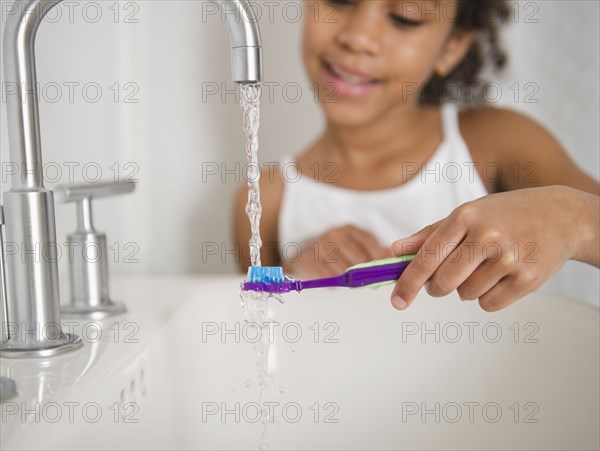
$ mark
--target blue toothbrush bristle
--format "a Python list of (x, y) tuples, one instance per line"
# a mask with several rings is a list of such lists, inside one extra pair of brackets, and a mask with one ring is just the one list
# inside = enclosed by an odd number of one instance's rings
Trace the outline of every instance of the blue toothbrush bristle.
[(283, 269), (282, 267), (271, 267), (253, 266), (248, 269), (247, 281), (251, 283), (279, 284), (284, 282), (285, 279)]

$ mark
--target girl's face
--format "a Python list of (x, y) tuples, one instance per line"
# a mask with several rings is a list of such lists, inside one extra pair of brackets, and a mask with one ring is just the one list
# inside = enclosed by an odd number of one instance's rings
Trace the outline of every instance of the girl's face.
[(436, 71), (440, 75), (449, 73), (460, 61), (472, 43), (473, 33), (455, 33), (454, 22), (457, 12), (458, 0), (416, 1), (390, 0), (313, 0), (306, 5), (303, 53), (305, 66), (313, 84), (318, 91), (320, 102), (330, 123), (348, 126), (360, 126), (380, 119), (406, 105), (416, 105), (419, 101), (419, 92)]

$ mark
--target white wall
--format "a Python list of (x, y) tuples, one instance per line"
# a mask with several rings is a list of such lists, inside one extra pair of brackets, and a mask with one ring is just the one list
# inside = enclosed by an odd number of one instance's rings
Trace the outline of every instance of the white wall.
[[(231, 201), (242, 172), (234, 167), (245, 162), (240, 112), (234, 96), (206, 95), (208, 87), (231, 88), (227, 31), (217, 15), (212, 17), (210, 4), (200, 0), (120, 2), (115, 10), (113, 2), (72, 2), (73, 17), (67, 6), (58, 7), (63, 16), (55, 23), (43, 22), (37, 37), (38, 80), (47, 91), (40, 104), (44, 158), (49, 177), (58, 178), (57, 183), (69, 183), (68, 162), (81, 163), (74, 171), (76, 181), (96, 176), (94, 168), (100, 168), (106, 180), (115, 176), (115, 162), (123, 176), (137, 170), (138, 190), (134, 195), (95, 202), (95, 221), (98, 229), (106, 232), (113, 249), (121, 249), (118, 256), (111, 250), (111, 272), (123, 274), (214, 273), (235, 271), (235, 261), (230, 253)], [(555, 132), (579, 164), (598, 178), (599, 152), (598, 129), (599, 124), (598, 61), (599, 50), (598, 1), (537, 1), (536, 23), (523, 22), (532, 2), (519, 2), (521, 20), (504, 33), (513, 63), (501, 82), (505, 93), (513, 83), (535, 82), (539, 87), (538, 104), (515, 103), (503, 96), (503, 103), (529, 113)], [(260, 160), (274, 163), (285, 154), (298, 152), (318, 134), (322, 118), (304, 75), (299, 55), (301, 22), (293, 23), (299, 2), (285, 1), (273, 6), (271, 11), (260, 1), (266, 80), (272, 84), (273, 99), (263, 98)], [(598, 303), (598, 270), (571, 263), (551, 284), (552, 291)], [(104, 94), (96, 104), (84, 99), (80, 87), (76, 88), (74, 101), (70, 104), (64, 82), (97, 83)], [(59, 243), (74, 226), (74, 206), (58, 205), (57, 220)], [(2, 162), (8, 159), (5, 112), (3, 100), (1, 123)], [(64, 87), (61, 99), (52, 104), (53, 82)], [(209, 174), (205, 172), (223, 164), (234, 173)], [(125, 103), (123, 98), (137, 86), (136, 103)], [(114, 82), (120, 83), (120, 98), (114, 103)], [(207, 249), (215, 247), (225, 255), (207, 255)], [(103, 16), (93, 24), (97, 3)], [(293, 102), (298, 86), (302, 91), (299, 101)], [(137, 249), (131, 263), (125, 257)], [(3, 13), (9, 2), (1, 1)], [(57, 176), (56, 167), (62, 168), (62, 175)]]

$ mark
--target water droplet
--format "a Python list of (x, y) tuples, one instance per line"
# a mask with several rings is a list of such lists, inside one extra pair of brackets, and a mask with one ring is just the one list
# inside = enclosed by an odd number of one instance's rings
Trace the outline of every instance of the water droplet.
[(287, 390), (286, 389), (284, 386), (282, 386), (279, 388), (279, 392), (282, 394), (286, 393)]
[(268, 423), (271, 422), (271, 417), (270, 412), (268, 408), (266, 408), (262, 410), (262, 414), (263, 420), (264, 421)]
[(296, 351), (296, 347), (294, 344), (291, 348), (291, 352), (295, 352)]
[(249, 379), (246, 379), (245, 381), (245, 385), (247, 388), (251, 387), (252, 383), (253, 382)]
[(284, 298), (282, 294), (272, 294), (272, 297), (277, 300), (280, 304), (284, 304), (285, 302)]

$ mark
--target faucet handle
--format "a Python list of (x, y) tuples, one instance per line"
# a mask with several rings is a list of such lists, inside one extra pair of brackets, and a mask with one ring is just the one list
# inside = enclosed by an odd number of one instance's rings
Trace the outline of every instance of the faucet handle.
[[(75, 252), (70, 263), (70, 276), (71, 296), (69, 305), (63, 307), (63, 314), (85, 316), (97, 319), (126, 312), (125, 304), (115, 303), (109, 298), (107, 252), (106, 235), (95, 230), (92, 221), (92, 209), (91, 202), (93, 198), (104, 197), (132, 192), (135, 188), (136, 184), (132, 182), (105, 182), (94, 184), (84, 183), (58, 186), (54, 190), (57, 201), (64, 203), (73, 202), (77, 205), (77, 229), (67, 237), (67, 241), (75, 248)], [(90, 248), (94, 254), (91, 258), (87, 255)]]
[(94, 198), (106, 197), (121, 194), (129, 193), (134, 191), (136, 184), (133, 182), (124, 182), (105, 182), (93, 184), (83, 183), (56, 186), (54, 190), (55, 199), (62, 203), (75, 202), (77, 206), (78, 226), (78, 232), (84, 232), (93, 233), (92, 214), (91, 200)]
[(87, 183), (82, 183), (58, 186), (54, 190), (56, 200), (62, 203), (81, 201), (87, 198), (94, 198), (105, 197), (129, 193), (134, 191), (136, 183), (132, 182), (118, 181), (120, 182), (105, 182), (93, 184)]

